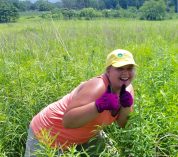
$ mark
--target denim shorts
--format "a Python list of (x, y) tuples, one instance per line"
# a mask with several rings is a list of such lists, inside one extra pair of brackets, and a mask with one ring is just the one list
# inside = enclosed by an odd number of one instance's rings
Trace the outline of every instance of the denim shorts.
[[(89, 151), (87, 152), (92, 156), (94, 156), (99, 153), (100, 155), (100, 153), (103, 149), (104, 144), (105, 142), (104, 137), (101, 133), (101, 131), (93, 140), (83, 144), (79, 145), (76, 147), (77, 151), (81, 151), (84, 147), (84, 149)], [(24, 157), (37, 157), (37, 152), (41, 152), (43, 153), (45, 152), (44, 147), (42, 147), (41, 148), (40, 143), (36, 138), (34, 134), (32, 129), (29, 127), (27, 140), (26, 144), (26, 148)], [(55, 156), (59, 156), (58, 157), (62, 155), (63, 153), (63, 151), (59, 149), (58, 149), (55, 154)], [(100, 148), (98, 153), (96, 151), (96, 147), (99, 148)], [(44, 155), (43, 155), (44, 157), (46, 156)], [(95, 147), (90, 147), (93, 146)]]
[[(32, 129), (29, 127), (27, 140), (26, 144), (26, 148), (24, 157), (36, 157), (37, 155), (36, 156), (37, 151), (40, 152), (46, 152), (43, 150), (45, 149), (41, 147), (40, 144), (40, 143), (36, 138)], [(60, 156), (62, 155), (62, 151), (58, 150), (57, 150), (55, 154), (55, 156)]]

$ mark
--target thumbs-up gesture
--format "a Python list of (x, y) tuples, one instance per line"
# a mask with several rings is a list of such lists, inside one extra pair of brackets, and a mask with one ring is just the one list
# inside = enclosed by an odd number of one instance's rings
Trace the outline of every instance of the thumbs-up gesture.
[(133, 105), (133, 98), (131, 94), (127, 91), (126, 90), (126, 85), (124, 85), (121, 87), (120, 98), (120, 103), (122, 107), (129, 107)]
[(99, 113), (103, 112), (105, 110), (116, 110), (116, 112), (119, 108), (119, 99), (117, 95), (118, 94), (112, 93), (110, 93), (112, 92), (108, 89), (102, 96), (95, 101), (95, 104)]

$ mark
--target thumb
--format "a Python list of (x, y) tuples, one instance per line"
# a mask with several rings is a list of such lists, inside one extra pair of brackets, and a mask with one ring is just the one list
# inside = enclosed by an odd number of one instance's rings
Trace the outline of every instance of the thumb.
[(120, 95), (123, 95), (124, 91), (125, 93), (126, 86), (124, 83), (121, 88)]

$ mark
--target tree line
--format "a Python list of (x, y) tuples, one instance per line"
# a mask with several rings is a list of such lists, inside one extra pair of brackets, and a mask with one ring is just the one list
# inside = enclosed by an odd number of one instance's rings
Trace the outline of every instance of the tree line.
[[(147, 1), (151, 1), (149, 0), (60, 0), (60, 1), (55, 3), (51, 3), (47, 0), (38, 0), (34, 3), (33, 3), (29, 0), (23, 0), (25, 1), (19, 0), (0, 0), (0, 2), (5, 1), (9, 2), (7, 3), (11, 3), (20, 11), (25, 11), (34, 10), (43, 11), (47, 11), (51, 10), (55, 8), (61, 8), (72, 9), (76, 10), (86, 8), (93, 8), (98, 10), (109, 9), (116, 9), (120, 8), (127, 9), (130, 7), (135, 7), (138, 9)], [(170, 8), (174, 8), (174, 10), (177, 14), (178, 12), (178, 0), (163, 0), (166, 5), (167, 11), (171, 10), (170, 9)], [(157, 1), (159, 0), (154, 0)]]
[[(123, 16), (127, 17), (133, 17), (138, 16), (138, 11), (140, 19), (155, 20), (159, 20), (164, 19), (166, 13), (173, 12), (178, 13), (178, 0), (62, 0), (55, 3), (51, 3), (47, 0), (38, 0), (34, 3), (28, 0), (24, 1), (16, 0), (0, 0), (0, 22), (12, 22), (17, 20), (19, 16), (19, 12), (32, 11), (48, 11), (52, 12), (52, 17), (60, 17), (69, 18), (80, 17), (78, 18), (84, 17), (88, 18), (99, 17), (119, 17)], [(50, 13), (45, 13), (42, 17), (47, 17)]]

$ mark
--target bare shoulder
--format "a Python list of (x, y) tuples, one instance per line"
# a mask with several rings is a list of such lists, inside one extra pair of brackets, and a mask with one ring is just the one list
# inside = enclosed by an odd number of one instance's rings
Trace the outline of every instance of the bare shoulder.
[(99, 97), (106, 89), (106, 87), (102, 79), (100, 78), (94, 77), (96, 78), (93, 78), (83, 83), (79, 89), (77, 93), (77, 95), (83, 94), (82, 95), (86, 93), (87, 94), (89, 95), (87, 96), (93, 97), (91, 96), (95, 97)]
[(68, 105), (68, 109), (69, 111), (72, 107), (73, 108), (89, 104), (89, 103), (93, 102), (99, 97), (103, 94), (106, 89), (106, 87), (102, 79), (95, 77), (97, 78), (93, 78), (85, 82), (78, 86), (78, 88), (72, 98), (72, 100), (69, 106)]

